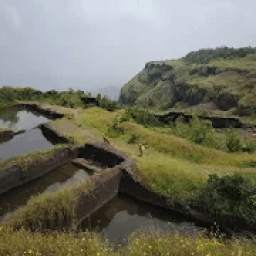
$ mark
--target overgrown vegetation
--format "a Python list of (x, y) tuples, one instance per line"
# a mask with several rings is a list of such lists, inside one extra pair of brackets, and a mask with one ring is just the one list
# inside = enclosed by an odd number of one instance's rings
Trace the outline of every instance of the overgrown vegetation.
[(228, 129), (224, 131), (218, 131), (212, 127), (211, 122), (203, 121), (200, 120), (195, 116), (189, 124), (186, 123), (181, 120), (177, 120), (174, 125), (170, 132), (175, 135), (181, 137), (185, 138), (197, 144), (204, 145), (204, 146), (213, 148), (230, 152), (247, 152), (251, 153), (256, 151), (256, 142), (252, 141), (241, 136), (237, 130), (233, 129)]
[(14, 102), (20, 100), (25, 100), (38, 99), (39, 96), (40, 98), (41, 92), (36, 90), (35, 90), (31, 88), (15, 88), (7, 87), (3, 87), (1, 88), (0, 89), (0, 108), (2, 108), (13, 103)]
[(239, 48), (238, 49), (226, 47), (218, 47), (220, 48), (212, 49), (203, 49), (196, 51), (191, 52), (184, 57), (184, 60), (190, 63), (204, 64), (209, 63), (209, 61), (220, 58), (229, 59), (233, 58), (244, 57), (248, 55), (249, 54), (255, 54), (256, 52), (256, 48), (249, 47)]
[(185, 138), (197, 144), (203, 145), (209, 147), (224, 150), (226, 149), (225, 140), (225, 135), (217, 132), (216, 130), (212, 128), (211, 122), (203, 121), (201, 121), (196, 117), (195, 116), (189, 124), (188, 124), (182, 121), (184, 120), (177, 120), (171, 130), (172, 131), (174, 135)]
[(214, 238), (208, 238), (204, 236), (198, 237), (192, 237), (179, 235), (169, 234), (147, 233), (141, 232), (130, 237), (128, 245), (124, 245), (114, 248), (96, 234), (90, 233), (80, 233), (76, 234), (66, 233), (54, 233), (56, 234), (47, 233), (43, 234), (39, 233), (33, 233), (22, 230), (17, 232), (0, 226), (0, 256), (13, 255), (13, 256), (24, 255), (40, 256), (42, 255), (57, 256), (118, 256), (167, 256), (225, 256), (254, 256), (256, 252), (255, 242), (248, 240), (234, 240), (224, 241)]
[(135, 120), (138, 123), (147, 127), (152, 126), (159, 126), (160, 124), (160, 123), (157, 119), (151, 112), (146, 109), (145, 109), (133, 107), (127, 109), (123, 116), (123, 121), (127, 121), (131, 119)]
[(113, 111), (119, 108), (118, 103), (115, 101), (109, 99), (105, 96), (102, 97), (101, 94), (98, 94), (97, 97), (98, 106), (109, 111)]
[(63, 233), (44, 233), (34, 233), (22, 230), (18, 231), (15, 231), (9, 228), (4, 227), (0, 226), (0, 255), (3, 256), (11, 255), (14, 256), (23, 256), (27, 255), (36, 256), (83, 256), (106, 256), (104, 255), (112, 256), (116, 255), (110, 247), (105, 243), (95, 234), (90, 233), (72, 234), (61, 232)]
[(210, 175), (207, 183), (203, 189), (202, 188), (200, 192), (196, 199), (195, 203), (197, 208), (211, 216), (215, 220), (219, 223), (225, 224), (236, 223), (235, 227), (240, 227), (246, 225), (249, 227), (256, 224), (256, 192), (255, 185), (249, 179), (244, 177), (240, 175), (226, 176), (220, 177), (216, 175)]
[[(154, 130), (165, 133), (170, 134), (187, 139), (192, 142), (201, 145), (208, 147), (217, 149), (229, 152), (247, 152), (251, 153), (256, 151), (256, 142), (250, 140), (243, 137), (234, 129), (227, 129), (223, 132), (224, 131), (218, 131), (212, 127), (211, 121), (202, 121), (195, 115), (190, 123), (185, 122), (182, 118), (177, 120), (173, 123), (168, 125), (164, 125), (160, 123), (153, 113), (148, 110), (143, 109), (135, 107), (131, 108), (127, 108), (122, 114), (115, 117), (112, 125), (108, 131), (108, 133), (112, 138), (125, 132), (123, 130), (121, 127), (121, 123), (129, 121), (134, 121), (139, 124), (143, 125), (145, 127), (154, 128)], [(133, 134), (129, 134), (128, 143), (133, 143), (139, 139), (139, 136)]]
[(75, 90), (70, 89), (67, 91), (60, 91), (60, 92), (53, 90), (42, 93), (41, 98), (40, 96), (39, 100), (49, 102), (47, 103), (59, 105), (61, 106), (73, 108), (76, 107), (84, 107), (85, 105), (85, 100), (88, 95), (89, 97), (88, 93), (85, 92), (80, 90), (75, 91)]
[(117, 102), (111, 100), (106, 97), (101, 97), (100, 93), (95, 99), (91, 94), (81, 90), (76, 90), (70, 89), (66, 91), (60, 91), (52, 90), (44, 92), (27, 87), (26, 88), (2, 87), (0, 90), (0, 108), (6, 107), (8, 105), (13, 104), (18, 101), (31, 101), (44, 102), (71, 108), (84, 108), (91, 104), (96, 105), (111, 111), (118, 108)]
[(5, 224), (15, 229), (19, 229), (23, 228), (29, 230), (35, 231), (58, 230), (66, 231), (72, 229), (78, 220), (76, 214), (75, 209), (80, 195), (90, 189), (92, 185), (89, 181), (85, 181), (70, 188), (63, 188), (62, 190), (55, 192), (47, 192), (43, 193), (38, 196), (32, 197), (27, 203), (27, 204), (21, 207), (7, 217)]

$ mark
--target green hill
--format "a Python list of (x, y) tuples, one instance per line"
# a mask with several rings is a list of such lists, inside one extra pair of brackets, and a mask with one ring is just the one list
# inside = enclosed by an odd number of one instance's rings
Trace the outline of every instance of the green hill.
[(122, 88), (119, 101), (124, 104), (161, 109), (177, 108), (182, 109), (190, 109), (216, 111), (226, 111), (230, 114), (252, 117), (256, 112), (256, 48), (247, 47), (237, 49), (224, 47), (213, 49), (205, 49), (189, 53), (183, 58), (175, 60), (170, 60), (150, 62), (146, 64), (144, 69), (140, 72), (126, 84)]

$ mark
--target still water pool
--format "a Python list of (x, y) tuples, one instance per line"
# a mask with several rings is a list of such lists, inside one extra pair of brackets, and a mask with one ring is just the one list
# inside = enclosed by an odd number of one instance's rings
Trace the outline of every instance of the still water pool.
[(173, 214), (157, 207), (154, 207), (144, 203), (137, 201), (125, 196), (119, 195), (82, 223), (80, 229), (94, 231), (98, 232), (111, 242), (116, 244), (121, 243), (126, 243), (129, 235), (137, 231), (142, 231), (149, 232), (154, 231), (161, 232), (178, 233), (190, 235), (195, 235), (204, 231), (204, 228), (198, 226), (194, 223), (179, 216), (173, 213)]
[(37, 128), (38, 125), (49, 122), (49, 119), (41, 115), (31, 111), (26, 110), (22, 110), (15, 108), (11, 108), (0, 112), (0, 128), (6, 128), (11, 129), (14, 131), (25, 131), (17, 135), (8, 141), (4, 142), (0, 144), (0, 160), (4, 160), (21, 155), (31, 153), (35, 151), (47, 149), (51, 148), (54, 144), (45, 137), (40, 128)]

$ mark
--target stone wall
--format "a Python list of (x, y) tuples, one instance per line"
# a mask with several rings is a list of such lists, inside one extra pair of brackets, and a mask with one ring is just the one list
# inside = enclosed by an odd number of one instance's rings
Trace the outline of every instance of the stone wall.
[(0, 194), (4, 193), (11, 189), (24, 184), (40, 177), (60, 166), (68, 162), (76, 156), (78, 152), (77, 148), (65, 148), (59, 150), (52, 155), (43, 159), (32, 161), (26, 168), (24, 171), (19, 165), (18, 167), (15, 163), (5, 168), (0, 169)]
[(90, 181), (93, 185), (92, 189), (89, 190), (89, 192), (83, 193), (80, 196), (75, 211), (76, 219), (78, 220), (76, 224), (78, 226), (83, 220), (87, 218), (107, 203), (117, 195), (119, 191), (119, 186), (122, 172), (121, 174), (120, 168), (116, 167), (117, 168), (107, 169), (100, 174), (92, 176)]
[[(238, 117), (230, 117), (206, 116), (201, 116), (201, 115), (197, 117), (201, 120), (206, 120), (211, 121), (213, 128), (242, 128), (247, 127), (247, 125), (242, 123)], [(192, 121), (193, 115), (184, 113), (180, 111), (171, 111), (165, 114), (158, 114), (154, 115), (157, 119), (158, 120), (163, 123), (175, 122), (180, 117), (183, 121), (188, 123)]]
[(80, 148), (79, 157), (85, 158), (85, 159), (94, 163), (94, 164), (99, 166), (103, 168), (111, 168), (123, 162), (124, 162), (126, 157), (116, 150), (111, 146), (105, 143), (86, 143), (84, 147)]
[(43, 124), (39, 126), (44, 136), (50, 141), (54, 144), (63, 143), (68, 143), (69, 141), (66, 137), (62, 136), (58, 131), (53, 129), (49, 124)]
[(187, 205), (181, 204), (183, 203), (178, 202), (154, 192), (149, 188), (137, 177), (133, 171), (129, 170), (123, 170), (122, 177), (120, 182), (119, 191), (121, 193), (127, 195), (135, 199), (152, 205), (153, 206), (160, 207), (171, 212), (177, 213), (195, 222), (200, 225), (210, 226), (215, 222), (208, 217), (192, 209)]

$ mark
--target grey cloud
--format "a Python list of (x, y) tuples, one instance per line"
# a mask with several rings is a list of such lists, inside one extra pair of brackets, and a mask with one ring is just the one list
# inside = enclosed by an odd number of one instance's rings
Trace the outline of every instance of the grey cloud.
[(256, 2), (252, 0), (245, 1), (239, 0), (218, 0), (214, 1), (202, 0), (131, 0), (127, 1), (117, 0), (78, 0), (74, 1), (66, 0), (0, 0), (0, 85), (30, 85), (44, 90), (52, 88), (63, 89), (70, 87), (86, 89), (90, 90), (110, 86), (115, 86), (119, 87), (140, 70), (146, 61), (179, 57), (194, 49), (225, 45), (238, 47), (250, 45), (255, 46), (256, 32), (254, 26), (256, 19), (254, 12), (256, 8)]

